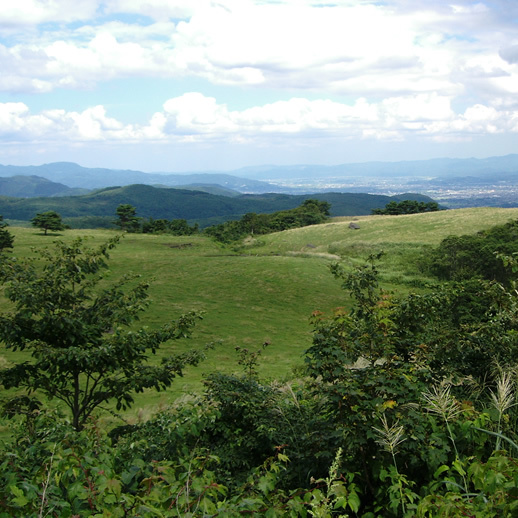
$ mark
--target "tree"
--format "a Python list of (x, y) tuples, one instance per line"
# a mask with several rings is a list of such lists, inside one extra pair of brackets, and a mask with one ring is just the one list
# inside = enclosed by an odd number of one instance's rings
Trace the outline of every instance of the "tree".
[(93, 249), (84, 246), (83, 239), (79, 238), (68, 244), (58, 241), (53, 249), (43, 249), (39, 256), (20, 261), (12, 257), (0, 264), (0, 279), (5, 287), (5, 295), (13, 304), (13, 310), (0, 315), (0, 339), (10, 350), (30, 352), (32, 359), (0, 370), (0, 382), (5, 388), (22, 387), (30, 393), (37, 391), (62, 401), (72, 414), (72, 423), (76, 430), (80, 430), (94, 410), (111, 400), (115, 401), (117, 409), (127, 409), (133, 402), (133, 393), (148, 388), (163, 389), (170, 386), (174, 377), (181, 374), (184, 366), (197, 364), (204, 355), (199, 351), (165, 357), (160, 365), (149, 365), (147, 361), (150, 353), (154, 355), (162, 343), (188, 336), (198, 316), (191, 312), (155, 330), (129, 328), (146, 306), (148, 284), (143, 282), (135, 283), (135, 276), (126, 276), (109, 286), (100, 288), (100, 270), (107, 266), (108, 253), (116, 244), (119, 238), (115, 238)]
[(13, 248), (14, 237), (11, 234), (6, 228), (8, 224), (3, 221), (3, 217), (4, 216), (0, 215), (0, 252), (7, 248)]
[(142, 228), (142, 233), (153, 233), (157, 234), (162, 233), (167, 233), (169, 230), (169, 221), (165, 219), (156, 219), (150, 218), (149, 220), (143, 223)]
[(183, 235), (191, 235), (199, 233), (199, 227), (197, 222), (192, 227), (188, 225), (187, 221), (184, 219), (174, 219), (169, 222), (169, 228), (171, 233), (178, 236)]
[(118, 226), (123, 230), (130, 232), (137, 232), (140, 226), (140, 219), (136, 215), (136, 208), (129, 204), (121, 204), (117, 207), (116, 212), (118, 219), (114, 222)]
[(433, 212), (441, 210), (437, 202), (432, 201), (430, 202), (419, 202), (415, 200), (404, 200), (400, 202), (392, 201), (387, 204), (384, 209), (378, 208), (371, 210), (372, 214), (379, 215), (392, 215), (413, 214), (425, 212)]
[(299, 208), (303, 211), (308, 211), (317, 213), (323, 216), (330, 216), (331, 203), (325, 201), (321, 201), (314, 199), (306, 199), (303, 203)]
[(244, 230), (250, 235), (267, 233), (269, 230), (268, 226), (270, 217), (266, 214), (258, 214), (251, 212), (253, 213), (246, 213), (241, 219), (241, 223)]
[(48, 230), (54, 231), (58, 231), (63, 230), (66, 228), (62, 221), (60, 214), (54, 211), (48, 211), (43, 213), (39, 213), (33, 218), (31, 220), (32, 225), (43, 230), (46, 236)]

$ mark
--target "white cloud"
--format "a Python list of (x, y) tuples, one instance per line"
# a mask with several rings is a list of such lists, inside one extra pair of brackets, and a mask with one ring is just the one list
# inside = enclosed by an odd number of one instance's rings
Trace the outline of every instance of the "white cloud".
[(115, 119), (107, 117), (105, 107), (97, 106), (87, 109), (82, 112), (67, 112), (61, 109), (45, 110), (36, 115), (32, 115), (28, 107), (23, 103), (0, 103), (0, 133), (5, 141), (25, 141), (31, 139), (42, 141), (58, 142), (63, 141), (130, 140), (136, 136), (131, 125), (124, 125)]
[[(60, 31), (58, 40), (50, 42), (51, 30), (40, 34), (28, 42), (26, 34), (18, 44), (4, 48), (2, 89), (15, 92), (25, 82), (25, 90), (35, 90), (34, 79), (46, 86), (79, 88), (86, 81), (90, 84), (128, 75), (166, 77), (201, 77), (220, 85), (254, 85), (282, 89), (317, 89), (361, 95), (364, 91), (372, 94), (439, 91), (449, 93), (458, 88), (459, 68), (473, 69), (476, 62), (493, 62), (498, 49), (487, 50), (483, 31), (477, 34), (476, 42), (456, 38), (441, 30), (441, 23), (456, 24), (462, 29), (460, 13), (427, 10), (396, 15), (391, 7), (355, 2), (344, 2), (316, 7), (313, 2), (288, 2), (272, 3), (249, 0), (211, 2), (207, 0), (197, 2), (156, 0), (112, 1), (98, 5), (90, 1), (86, 13), (97, 7), (100, 12), (150, 13), (160, 22), (152, 24), (109, 22), (100, 25), (89, 23), (66, 34)], [(30, 73), (26, 72), (27, 55), (33, 53), (37, 58)], [(176, 24), (170, 21), (171, 16), (185, 18)], [(491, 76), (491, 66), (483, 69)]]
[(83, 0), (75, 2), (68, 0), (16, 0), (3, 2), (0, 11), (0, 27), (6, 28), (19, 26), (24, 27), (49, 22), (69, 22), (88, 19), (94, 16), (100, 4), (100, 0)]
[(451, 108), (450, 98), (438, 95), (436, 92), (431, 94), (421, 94), (410, 97), (395, 97), (384, 100), (382, 104), (386, 116), (392, 119), (410, 122), (423, 121), (446, 120), (453, 118), (454, 114)]
[(0, 132), (4, 140), (24, 140), (32, 138), (43, 141), (57, 141), (64, 140), (73, 142), (98, 141), (128, 142), (137, 141), (236, 141), (240, 140), (265, 142), (272, 137), (318, 139), (323, 135), (346, 139), (355, 138), (402, 139), (408, 132), (424, 136), (455, 135), (460, 132), (481, 133), (518, 132), (518, 111), (476, 104), (467, 109), (461, 114), (455, 114), (450, 105), (450, 99), (435, 94), (388, 98), (378, 103), (370, 103), (361, 97), (352, 105), (339, 103), (329, 100), (312, 100), (296, 98), (237, 111), (229, 110), (225, 104), (218, 104), (216, 99), (193, 92), (169, 100), (164, 104), (163, 111), (155, 113), (146, 125), (125, 124), (109, 116), (104, 106), (96, 106), (80, 112), (67, 112), (63, 110), (47, 110), (33, 116), (24, 103), (0, 103)]
[(474, 14), (487, 13), (489, 9), (484, 3), (474, 3), (476, 4), (464, 5), (460, 5), (452, 4), (451, 7), (455, 14)]
[(29, 111), (29, 109), (24, 103), (5, 103), (0, 105), (0, 134), (13, 134), (19, 131), (23, 128), (23, 119)]
[(507, 46), (501, 49), (499, 53), (502, 58), (510, 64), (517, 64), (518, 62), (518, 44), (513, 44), (515, 45)]
[(105, 11), (108, 13), (126, 13), (143, 14), (156, 20), (165, 21), (171, 18), (187, 18), (191, 16), (198, 10), (203, 8), (207, 8), (210, 4), (210, 0), (114, 0), (109, 0), (105, 2)]
[(168, 100), (164, 105), (164, 112), (167, 122), (164, 128), (166, 132), (185, 134), (198, 134), (209, 133), (216, 134), (223, 133), (236, 128), (232, 123), (231, 117), (225, 105), (217, 105), (216, 99), (206, 97), (198, 93), (189, 93), (180, 97)]
[(464, 112), (447, 121), (440, 121), (425, 125), (425, 130), (426, 134), (441, 138), (443, 141), (454, 140), (460, 137), (467, 138), (471, 136), (478, 135), (513, 133), (518, 133), (518, 109), (498, 109), (494, 107), (480, 104), (476, 104), (467, 108)]

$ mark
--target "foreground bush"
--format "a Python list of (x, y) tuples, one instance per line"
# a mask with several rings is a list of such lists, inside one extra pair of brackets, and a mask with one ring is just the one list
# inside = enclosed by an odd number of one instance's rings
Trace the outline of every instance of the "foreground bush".
[[(392, 414), (380, 413), (370, 435), (375, 449), (376, 476), (371, 478), (372, 492), (363, 484), (363, 474), (350, 472), (351, 454), (339, 447), (325, 475), (299, 488), (285, 488), (285, 473), (296, 468), (280, 447), (260, 464), (249, 468), (247, 477), (237, 486), (230, 488), (218, 476), (221, 460), (200, 444), (181, 447), (168, 459), (154, 460), (145, 454), (156, 446), (157, 436), (151, 435), (153, 421), (132, 438), (138, 443), (114, 442), (96, 422), (92, 420), (79, 434), (59, 417), (36, 411), (28, 417), (32, 424), (18, 427), (10, 445), (4, 448), (0, 468), (0, 517), (72, 516), (134, 517), (215, 516), (290, 516), (433, 517), (451, 516), (510, 517), (518, 512), (518, 462), (510, 453), (518, 453), (518, 446), (499, 431), (490, 431), (491, 424), (505, 421), (515, 395), (504, 375), (500, 388), (493, 394), (498, 415), (496, 421), (489, 411), (480, 411), (456, 401), (448, 385), (432, 386), (417, 403), (422, 409), (421, 419), (428, 424), (429, 444), (445, 450), (444, 440), (450, 443), (437, 467), (418, 479), (409, 475), (408, 457), (403, 444), (414, 442), (423, 450), (425, 446), (413, 434), (412, 429), (392, 420)], [(204, 416), (190, 404), (169, 413), (169, 427), (161, 429), (171, 443), (182, 444), (185, 437), (198, 435), (199, 442), (204, 443), (203, 431), (195, 432), (196, 425), (205, 426)], [(191, 408), (191, 421), (186, 421), (187, 407)], [(159, 419), (164, 424), (165, 413)]]

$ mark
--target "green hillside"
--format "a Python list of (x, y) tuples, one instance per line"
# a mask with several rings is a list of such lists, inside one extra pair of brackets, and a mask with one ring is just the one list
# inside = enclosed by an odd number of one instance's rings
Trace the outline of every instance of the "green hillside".
[[(380, 268), (383, 281), (389, 289), (408, 291), (423, 285), (423, 279), (415, 264), (418, 256), (426, 246), (438, 244), (445, 236), (471, 233), (518, 218), (518, 209), (474, 208), (401, 216), (372, 216), (335, 218), (329, 223), (285, 231), (246, 240), (243, 248), (236, 251), (224, 248), (203, 236), (176, 237), (167, 235), (127, 234), (112, 254), (110, 280), (130, 271), (142, 274), (145, 279), (153, 279), (151, 289), (152, 304), (141, 323), (154, 326), (187, 310), (195, 309), (205, 312), (204, 320), (198, 325), (192, 341), (181, 344), (186, 347), (221, 341), (202, 366), (191, 370), (185, 378), (173, 386), (173, 394), (178, 395), (186, 388), (198, 386), (202, 373), (218, 368), (236, 370), (235, 346), (257, 347), (267, 339), (272, 345), (264, 353), (264, 372), (273, 377), (285, 376), (302, 361), (302, 352), (311, 344), (311, 330), (307, 320), (314, 310), (327, 311), (347, 303), (346, 295), (328, 271), (329, 264), (340, 259), (347, 265), (361, 264), (369, 254), (385, 251)], [(94, 244), (114, 235), (114, 230), (69, 230), (58, 236), (42, 236), (36, 229), (8, 227), (15, 236), (14, 255), (30, 254), (30, 248), (48, 246), (56, 237), (68, 241), (79, 235), (89, 235)], [(146, 406), (170, 399), (168, 395), (151, 392), (142, 399)], [(348, 227), (353, 221), (361, 228), (354, 230)]]
[[(230, 219), (237, 219), (248, 212), (267, 213), (298, 207), (305, 199), (314, 198), (331, 202), (331, 216), (364, 215), (370, 214), (372, 209), (382, 207), (392, 200), (402, 198), (378, 195), (343, 193), (334, 193), (303, 195), (268, 194), (258, 195), (243, 195), (232, 197), (193, 190), (155, 187), (135, 184), (130, 186), (105, 188), (85, 195), (54, 198), (43, 197), (27, 199), (0, 197), (0, 213), (8, 220), (30, 220), (36, 213), (53, 210), (59, 213), (73, 227), (73, 221), (69, 218), (102, 217), (113, 217), (119, 204), (131, 204), (137, 208), (138, 216), (146, 218), (163, 219), (185, 219), (192, 223), (197, 222), (203, 226)], [(413, 194), (408, 194), (409, 199), (428, 198)]]
[[(180, 189), (199, 191), (205, 192), (211, 194), (224, 196), (231, 197), (236, 197), (242, 194), (236, 190), (231, 189), (223, 187), (217, 184), (207, 184), (197, 183), (195, 184), (190, 184), (182, 185)], [(164, 187), (160, 185), (156, 185), (156, 187)]]

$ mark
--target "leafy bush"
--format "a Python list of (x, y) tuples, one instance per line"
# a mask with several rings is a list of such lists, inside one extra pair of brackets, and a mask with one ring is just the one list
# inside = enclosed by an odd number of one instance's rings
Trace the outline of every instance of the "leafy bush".
[(178, 236), (187, 235), (192, 235), (198, 233), (198, 224), (193, 225), (192, 227), (188, 225), (187, 221), (184, 219), (174, 219), (170, 221), (163, 219), (156, 219), (150, 218), (149, 220), (144, 222), (142, 226), (142, 233), (153, 233), (155, 234), (166, 233)]
[(404, 200), (400, 202), (390, 201), (383, 209), (377, 208), (372, 210), (372, 214), (379, 215), (394, 215), (413, 214), (427, 212), (434, 212), (440, 210), (440, 208), (437, 202), (421, 202), (414, 200)]
[(442, 280), (465, 280), (475, 277), (479, 277), (489, 280), (494, 280), (508, 285), (513, 273), (498, 257), (496, 253), (511, 255), (518, 252), (518, 220), (509, 222), (472, 235), (450, 236), (441, 241), (438, 247), (427, 251), (426, 255), (421, 259), (421, 266), (423, 270)]
[[(354, 482), (354, 476), (343, 476), (339, 470), (340, 456), (337, 456), (327, 476), (315, 482), (315, 488), (289, 491), (279, 488), (279, 479), (289, 464), (289, 459), (280, 450), (252, 469), (237, 491), (230, 495), (227, 487), (219, 482), (214, 468), (218, 465), (218, 458), (198, 447), (185, 454), (166, 461), (149, 461), (140, 457), (141, 450), (112, 442), (103, 429), (94, 422), (90, 423), (79, 433), (44, 414), (39, 414), (35, 424), (37, 432), (28, 441), (21, 429), (0, 464), (0, 518), (15, 516), (56, 516), (63, 517), (86, 516), (135, 517), (144, 516), (169, 517), (200, 516), (239, 517), (245, 515), (281, 517), (288, 516), (330, 516), (334, 510), (359, 510), (359, 492)], [(147, 441), (146, 436), (142, 435), (140, 441)]]

